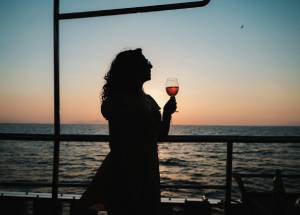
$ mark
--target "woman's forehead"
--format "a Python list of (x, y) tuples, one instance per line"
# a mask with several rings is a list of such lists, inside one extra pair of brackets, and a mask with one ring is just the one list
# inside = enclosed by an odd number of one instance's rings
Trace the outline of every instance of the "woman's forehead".
[(146, 62), (150, 61), (142, 54), (141, 56), (141, 60), (145, 62)]

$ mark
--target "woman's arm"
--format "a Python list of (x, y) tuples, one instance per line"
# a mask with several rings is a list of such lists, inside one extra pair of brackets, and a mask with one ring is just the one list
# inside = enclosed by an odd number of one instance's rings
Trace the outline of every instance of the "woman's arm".
[(176, 111), (177, 107), (177, 105), (175, 97), (171, 96), (169, 100), (165, 105), (163, 111), (162, 121), (161, 125), (160, 138), (165, 137), (167, 136), (169, 131), (171, 118), (172, 114)]

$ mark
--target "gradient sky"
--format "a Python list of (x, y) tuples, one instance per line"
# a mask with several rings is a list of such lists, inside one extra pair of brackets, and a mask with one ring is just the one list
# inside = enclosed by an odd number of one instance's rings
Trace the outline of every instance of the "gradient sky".
[[(100, 90), (103, 84), (103, 77), (115, 55), (124, 49), (141, 47), (144, 53), (153, 64), (152, 80), (145, 84), (145, 91), (153, 96), (162, 108), (168, 97), (164, 89), (166, 77), (178, 77), (180, 89), (177, 99), (179, 112), (174, 115), (173, 124), (236, 125), (300, 125), (300, 0), (212, 0), (208, 7), (174, 11), (61, 21), (60, 41), (61, 45), (61, 123), (104, 123), (105, 121), (99, 112), (100, 103), (99, 98)], [(53, 123), (53, 81), (52, 0), (2, 0), (0, 10), (0, 99), (0, 122), (26, 122)], [(159, 3), (182, 2), (184, 1), (145, 1), (61, 0), (61, 12), (81, 11), (145, 5)]]

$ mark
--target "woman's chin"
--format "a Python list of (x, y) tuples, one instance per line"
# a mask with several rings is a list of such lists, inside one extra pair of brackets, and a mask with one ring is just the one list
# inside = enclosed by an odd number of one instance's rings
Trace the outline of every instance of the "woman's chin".
[(151, 76), (147, 77), (144, 79), (144, 82), (150, 81), (151, 80)]

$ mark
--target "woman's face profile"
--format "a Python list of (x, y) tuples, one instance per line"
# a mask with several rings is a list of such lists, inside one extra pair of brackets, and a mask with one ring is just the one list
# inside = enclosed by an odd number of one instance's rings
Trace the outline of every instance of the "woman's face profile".
[(147, 81), (151, 80), (151, 70), (153, 66), (152, 65), (150, 61), (143, 56), (143, 71), (140, 72), (144, 73), (142, 75), (142, 81), (146, 82)]

